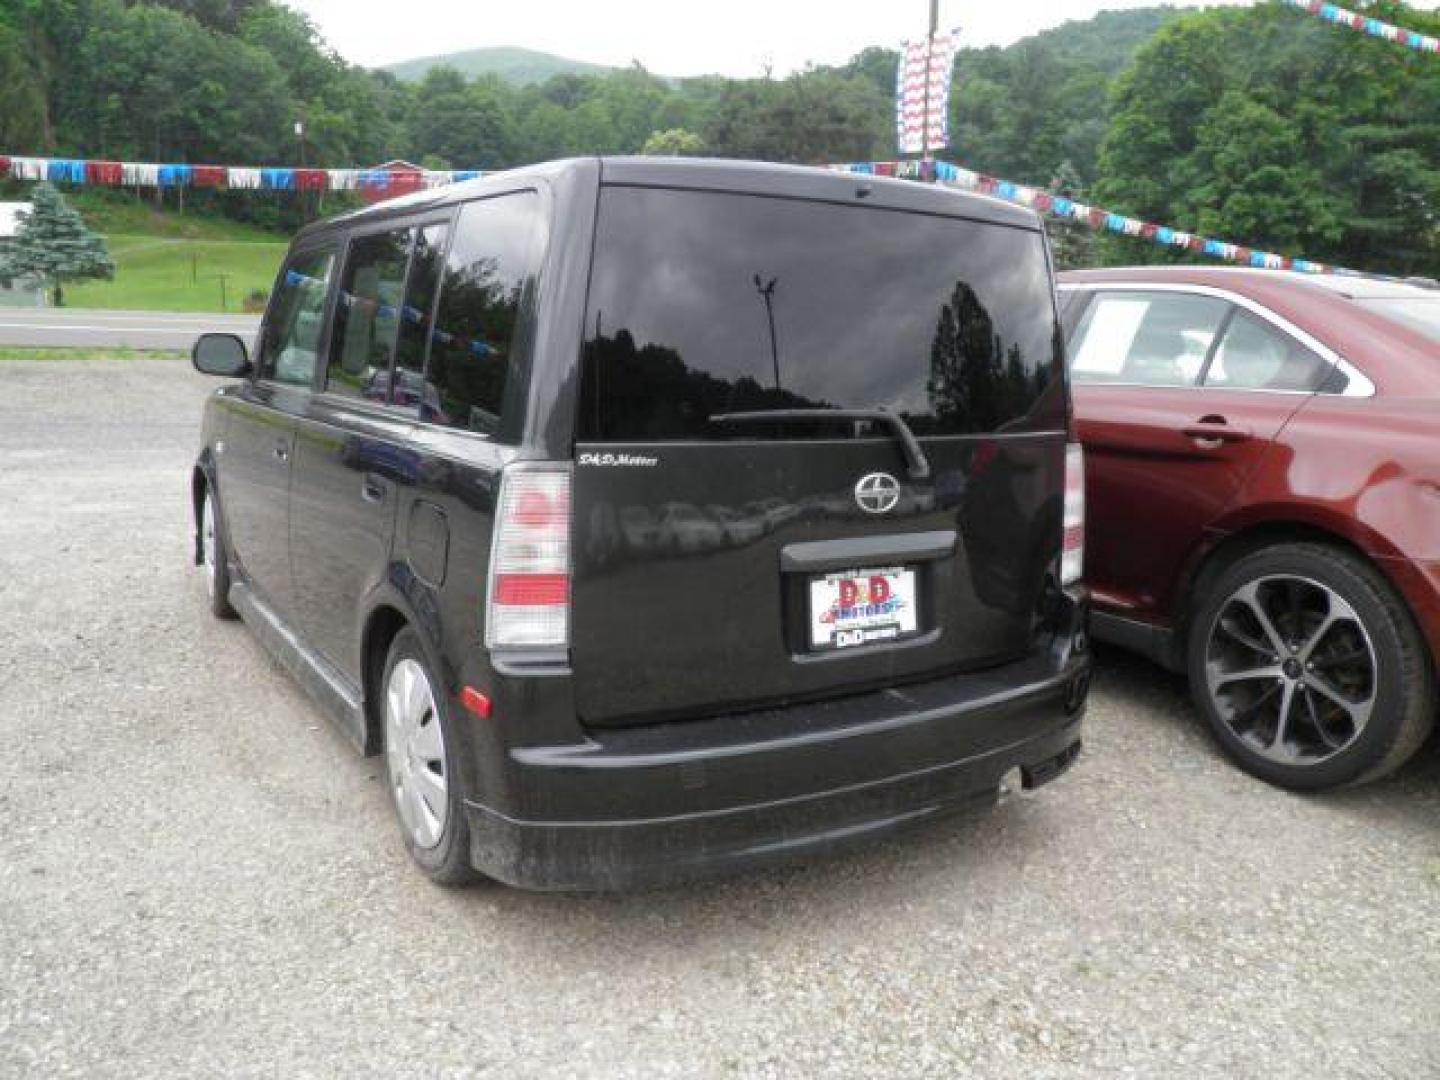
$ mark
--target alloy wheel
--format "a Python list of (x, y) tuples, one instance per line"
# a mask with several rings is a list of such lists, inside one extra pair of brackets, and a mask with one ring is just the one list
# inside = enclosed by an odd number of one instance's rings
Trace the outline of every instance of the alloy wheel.
[(1257, 578), (1236, 589), (1220, 607), (1208, 630), (1205, 670), (1210, 700), (1223, 723), (1249, 750), (1269, 760), (1293, 766), (1315, 764), (1347, 749), (1361, 736), (1373, 712), (1378, 686), (1378, 662), (1370, 635), (1352, 606), (1332, 588), (1305, 576), (1280, 575)]
[(449, 812), (448, 787), (444, 740), (434, 694), (424, 668), (416, 660), (405, 658), (396, 663), (390, 672), (385, 695), (385, 729), (387, 769), (396, 807), (407, 835), (416, 847), (428, 850), (438, 845), (445, 831)]

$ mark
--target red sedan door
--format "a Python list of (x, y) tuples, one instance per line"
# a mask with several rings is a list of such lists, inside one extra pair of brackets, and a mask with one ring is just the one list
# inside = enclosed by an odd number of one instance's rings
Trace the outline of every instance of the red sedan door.
[(1087, 456), (1087, 574), (1097, 606), (1108, 613), (1151, 622), (1167, 618), (1181, 571), (1207, 529), (1239, 498), (1249, 476), (1284, 426), (1324, 377), (1325, 363), (1269, 321), (1218, 296), (1188, 289), (1096, 288), (1080, 316), (1070, 342), (1077, 428)]

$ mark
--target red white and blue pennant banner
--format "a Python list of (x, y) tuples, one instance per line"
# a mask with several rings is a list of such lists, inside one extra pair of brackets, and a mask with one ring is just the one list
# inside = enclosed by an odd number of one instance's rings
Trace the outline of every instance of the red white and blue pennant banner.
[(925, 153), (946, 148), (949, 144), (949, 100), (952, 70), (959, 40), (959, 30), (903, 45), (897, 76), (896, 117), (899, 153)]
[[(178, 188), (189, 187), (244, 191), (354, 191), (372, 198), (386, 198), (481, 177), (480, 171), (459, 171), (213, 166), (0, 156), (0, 177), (78, 185)], [(836, 165), (831, 168), (847, 172), (928, 181), (991, 195), (1100, 230), (1126, 235), (1244, 265), (1309, 273), (1353, 274), (1357, 273), (1316, 262), (1282, 256), (1135, 219), (1028, 186), (977, 173), (946, 161), (905, 161)]]
[(235, 190), (340, 192), (357, 191), (368, 196), (392, 197), (481, 177), (480, 171), (456, 170), (326, 169), (281, 167), (252, 167), (121, 162), (83, 159), (57, 159), (0, 155), (0, 177), (74, 185), (176, 188), (190, 187)]
[(1313, 274), (1331, 274), (1361, 276), (1356, 272), (1317, 262), (1270, 253), (1125, 216), (1035, 188), (975, 172), (944, 161), (913, 161), (862, 163), (831, 166), (838, 171), (932, 182), (988, 195), (1029, 207), (1041, 213), (1079, 223), (1097, 231), (1107, 231), (1140, 239), (1245, 266)]
[(1440, 39), (1408, 30), (1332, 4), (1317, 2), (1313, 0), (1282, 0), (1290, 6), (1301, 9), (1332, 23), (1381, 39), (1406, 46), (1419, 51), (1434, 54), (1440, 53)]

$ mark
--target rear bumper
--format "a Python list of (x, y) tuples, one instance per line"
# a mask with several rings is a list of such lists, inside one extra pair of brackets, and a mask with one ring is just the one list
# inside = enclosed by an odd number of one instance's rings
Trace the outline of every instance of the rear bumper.
[(960, 676), (833, 701), (697, 721), (601, 732), (582, 745), (510, 749), (511, 790), (526, 793), (520, 812), (468, 802), (473, 862), (484, 873), (509, 884), (536, 889), (619, 889), (687, 880), (839, 849), (970, 806), (995, 801), (1003, 775), (1019, 767), (1029, 788), (1063, 773), (1078, 753), (1089, 658), (1071, 658), (1057, 670), (1053, 657), (1038, 657), (993, 672)]

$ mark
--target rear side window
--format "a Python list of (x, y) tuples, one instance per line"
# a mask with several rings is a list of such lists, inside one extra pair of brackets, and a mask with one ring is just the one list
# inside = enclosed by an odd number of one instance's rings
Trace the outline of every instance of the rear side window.
[(434, 408), (425, 419), (491, 435), (498, 433), (511, 381), (518, 327), (530, 291), (538, 257), (539, 196), (533, 192), (522, 192), (470, 203), (463, 207), (445, 266), (430, 351), (427, 380), (434, 397)]
[(1204, 379), (1207, 388), (1301, 391), (1317, 391), (1325, 387), (1330, 370), (1330, 363), (1279, 330), (1251, 313), (1237, 310), (1226, 330)]
[[(608, 187), (602, 193), (584, 345), (579, 430), (582, 441), (623, 442), (784, 437), (787, 424), (730, 426), (710, 419), (727, 413), (803, 409), (888, 409), (901, 415), (920, 436), (1064, 425), (1063, 356), (1042, 234), (967, 220), (847, 205), (692, 191)], [(826, 434), (844, 436), (843, 425), (831, 425)]]
[(327, 390), (382, 402), (389, 401), (390, 364), (399, 332), (412, 233), (411, 228), (358, 237), (350, 245), (338, 303), (327, 374)]
[(1219, 298), (1177, 293), (1108, 291), (1096, 295), (1082, 317), (1070, 345), (1072, 379), (1077, 383), (1106, 383), (1166, 387), (1196, 386), (1210, 351), (1231, 307)]
[(260, 378), (297, 386), (311, 386), (315, 373), (329, 282), (335, 260), (334, 250), (322, 250), (295, 255), (287, 264), (279, 279), (259, 350), (258, 369)]

